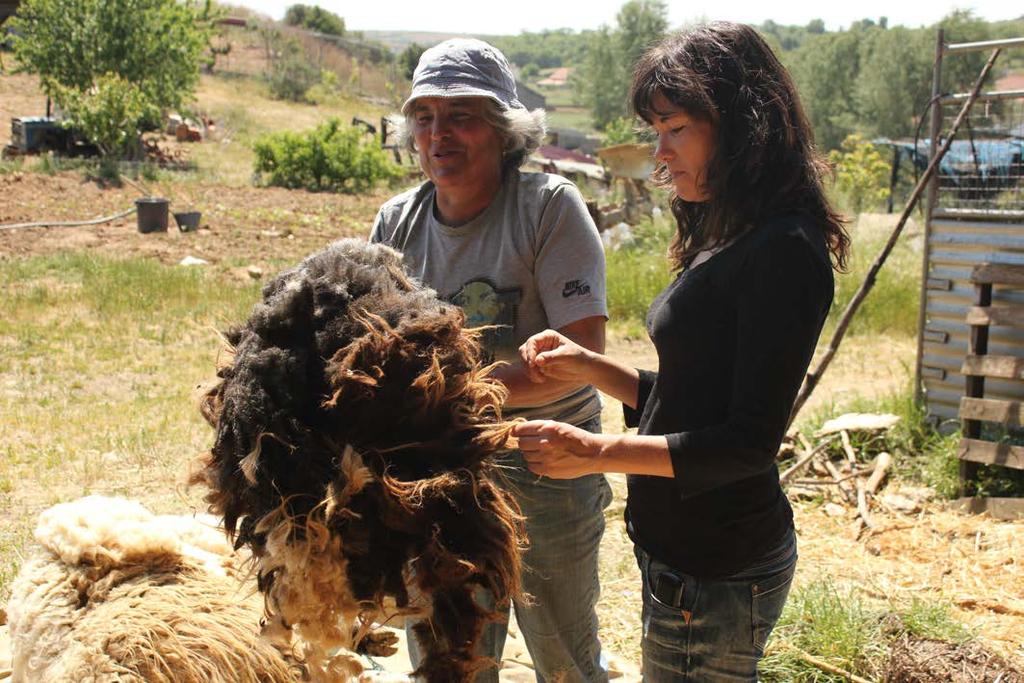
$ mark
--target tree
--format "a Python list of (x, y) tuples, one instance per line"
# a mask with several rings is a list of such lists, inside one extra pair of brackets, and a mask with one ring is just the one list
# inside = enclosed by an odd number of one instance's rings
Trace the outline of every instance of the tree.
[[(158, 121), (162, 108), (180, 108), (189, 100), (197, 84), (202, 53), (208, 43), (210, 3), (178, 2), (174, 0), (23, 0), (14, 19), (16, 56), (23, 69), (38, 74), (43, 90), (65, 111), (71, 124), (82, 123), (86, 117), (94, 122), (94, 130), (111, 130), (111, 125), (125, 135), (112, 135), (102, 144), (114, 144), (121, 149), (103, 148), (108, 155), (123, 150), (125, 142), (136, 139), (144, 123)], [(99, 124), (108, 106), (110, 119)]]
[(912, 30), (897, 26), (891, 29), (870, 31), (865, 35), (860, 47), (860, 67), (855, 89), (858, 106), (858, 118), (863, 124), (864, 130), (870, 134), (892, 137), (913, 135), (917, 117), (925, 113), (923, 109), (930, 98), (932, 69), (931, 59), (934, 39), (930, 31)]
[(661, 0), (631, 0), (622, 6), (617, 15), (618, 35), (618, 42), (622, 51), (622, 61), (627, 73), (631, 73), (634, 65), (644, 51), (662, 39), (668, 27), (666, 3)]
[(323, 9), (315, 5), (293, 4), (286, 10), (284, 21), (287, 25), (294, 26), (329, 35), (343, 36), (345, 32), (345, 23), (342, 17), (332, 12)]
[(820, 34), (825, 33), (825, 25), (823, 19), (814, 19), (807, 23), (806, 30), (808, 34)]
[(613, 32), (605, 26), (595, 32), (588, 43), (584, 59), (576, 85), (578, 98), (590, 108), (594, 125), (602, 130), (612, 121), (626, 114), (628, 89), (634, 64), (645, 50), (663, 38), (667, 27), (667, 5), (661, 0), (629, 0), (620, 10), (617, 16), (617, 29)]
[(276, 99), (288, 100), (296, 102), (307, 102), (307, 92), (321, 80), (321, 72), (307, 57), (300, 43), (291, 38), (283, 43), (280, 56), (274, 60), (268, 83), (271, 96)]
[(628, 86), (611, 31), (603, 26), (594, 33), (587, 48), (585, 58), (574, 84), (577, 91), (577, 98), (590, 109), (592, 122), (599, 129), (603, 129), (608, 123), (624, 114)]
[(412, 80), (416, 66), (417, 67), (420, 57), (425, 50), (425, 48), (417, 43), (413, 42), (402, 51), (398, 57), (398, 68), (407, 80)]
[(860, 42), (863, 36), (862, 29), (810, 36), (793, 55), (791, 64), (793, 75), (820, 147), (827, 150), (837, 148), (846, 136), (855, 130), (858, 119), (855, 95), (856, 79), (859, 73)]
[[(934, 54), (935, 29), (941, 26), (944, 30), (944, 38), (947, 43), (955, 43), (978, 42), (990, 39), (991, 35), (988, 23), (974, 16), (971, 10), (958, 9), (945, 16), (929, 33), (932, 35), (930, 61)], [(989, 51), (980, 51), (952, 56), (948, 56), (943, 59), (942, 72), (943, 90), (947, 92), (966, 92), (971, 89), (989, 55)], [(990, 81), (996, 77), (994, 73), (989, 76)]]

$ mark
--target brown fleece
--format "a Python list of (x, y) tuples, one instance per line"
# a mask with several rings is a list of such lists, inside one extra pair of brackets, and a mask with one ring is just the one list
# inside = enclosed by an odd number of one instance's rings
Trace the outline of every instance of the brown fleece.
[(383, 601), (391, 597), (400, 612), (425, 618), (415, 629), (426, 657), (416, 673), (429, 681), (464, 681), (488, 663), (474, 655), (475, 644), (492, 615), (472, 599), (479, 586), (492, 590), (499, 603), (520, 596), (520, 553), (526, 538), (518, 505), (496, 482), (499, 472), (490, 457), (508, 441), (510, 426), (499, 417), (506, 390), (482, 366), (477, 332), (465, 329), (463, 312), (404, 275), (400, 255), (387, 247), (346, 240), (334, 244), (269, 282), (246, 325), (226, 333), (234, 356), (218, 373), (221, 380), (204, 398), (202, 412), (217, 434), (193, 479), (209, 486), (208, 502), (238, 544), (252, 548), (271, 628), (292, 630), (303, 643), (305, 661), (329, 675), (333, 665), (329, 652), (338, 647), (356, 650), (371, 621), (388, 617)]

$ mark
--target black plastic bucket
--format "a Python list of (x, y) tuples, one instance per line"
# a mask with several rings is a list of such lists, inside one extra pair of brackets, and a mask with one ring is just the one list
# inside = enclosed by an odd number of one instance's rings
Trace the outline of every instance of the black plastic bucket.
[(138, 232), (142, 233), (161, 232), (166, 232), (168, 228), (169, 206), (169, 199), (157, 197), (143, 197), (135, 200), (137, 212), (137, 220)]
[(197, 230), (200, 224), (201, 218), (201, 212), (197, 211), (189, 211), (185, 212), (175, 212), (173, 215), (181, 232), (189, 232)]

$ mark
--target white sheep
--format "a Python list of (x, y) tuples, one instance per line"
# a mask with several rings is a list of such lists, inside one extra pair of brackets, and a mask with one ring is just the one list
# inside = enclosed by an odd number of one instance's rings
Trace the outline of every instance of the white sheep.
[[(136, 501), (92, 496), (55, 506), (42, 513), (34, 535), (41, 548), (22, 565), (7, 608), (10, 628), (13, 682), (80, 683), (173, 681), (183, 683), (276, 683), (309, 680), (297, 647), (260, 636), (263, 599), (249, 580), (244, 561), (232, 549), (213, 517), (155, 516)], [(364, 674), (360, 658), (348, 652), (334, 658), (330, 681), (380, 680)]]

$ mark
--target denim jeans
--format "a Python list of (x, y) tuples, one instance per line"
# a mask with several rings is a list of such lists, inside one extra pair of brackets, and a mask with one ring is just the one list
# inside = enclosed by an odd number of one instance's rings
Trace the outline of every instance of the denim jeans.
[[(584, 683), (608, 681), (608, 675), (598, 638), (598, 622), (595, 608), (599, 595), (598, 550), (605, 525), (603, 511), (611, 501), (611, 491), (604, 475), (589, 475), (571, 480), (557, 480), (538, 476), (528, 471), (520, 451), (510, 451), (500, 458), (510, 489), (515, 495), (526, 518), (526, 528), (530, 544), (523, 557), (523, 585), (533, 602), (528, 605), (514, 603), (516, 619), (533, 662), (538, 682)], [(508, 627), (507, 619), (490, 623), (481, 638), (480, 654), (500, 664)], [(476, 683), (498, 683), (498, 669), (493, 667), (477, 674)], [(420, 652), (408, 626), (410, 655), (414, 666), (418, 664)], [(589, 431), (600, 432), (601, 422), (599, 416), (579, 426)], [(489, 607), (494, 605), (489, 595), (482, 595), (479, 601)]]
[[(733, 576), (711, 579), (694, 577), (675, 570), (651, 557), (637, 546), (635, 550), (643, 581), (642, 641), (643, 679), (646, 683), (663, 683), (683, 681), (711, 682), (757, 681), (757, 663), (763, 655), (766, 641), (781, 613), (794, 575), (797, 555), (795, 534), (791, 529), (783, 541), (750, 566)], [(682, 579), (679, 600), (672, 600), (672, 588), (678, 585), (677, 579)], [(665, 604), (657, 595), (679, 605)]]

